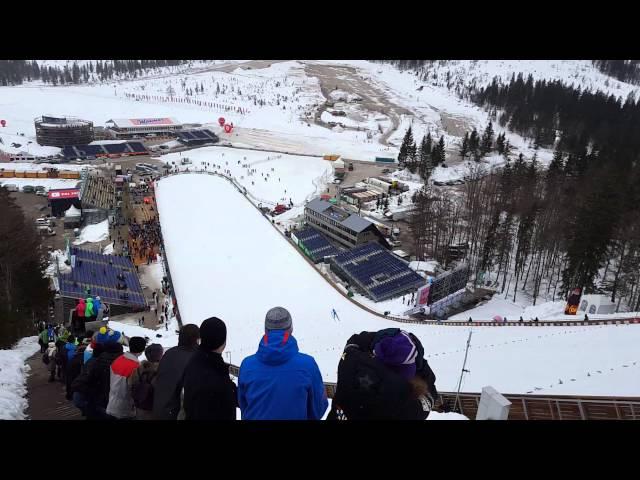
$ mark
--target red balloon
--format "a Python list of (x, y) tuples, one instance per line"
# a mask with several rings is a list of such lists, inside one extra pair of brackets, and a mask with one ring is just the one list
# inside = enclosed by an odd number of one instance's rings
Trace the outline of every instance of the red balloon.
[(224, 124), (224, 129), (226, 133), (230, 133), (231, 132), (233, 127), (231, 125), (227, 124), (225, 126)]
[(1, 123), (2, 127), (5, 127), (6, 126), (6, 122), (3, 118), (3, 120), (0, 120), (0, 125)]
[(223, 127), (225, 123), (225, 119), (224, 117), (220, 117), (218, 120), (219, 125), (222, 127)]

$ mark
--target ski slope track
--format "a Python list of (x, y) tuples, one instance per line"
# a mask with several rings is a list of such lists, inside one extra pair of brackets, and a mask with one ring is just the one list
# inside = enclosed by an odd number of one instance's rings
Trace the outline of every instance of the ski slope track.
[[(280, 305), (288, 309), (294, 320), (294, 333), (303, 351), (314, 356), (326, 382), (335, 381), (337, 364), (346, 340), (354, 333), (400, 325), (367, 312), (341, 295), (304, 259), (251, 203), (227, 180), (212, 175), (184, 174), (165, 178), (158, 182), (156, 194), (167, 257), (183, 322), (199, 324), (208, 317), (219, 316), (228, 326), (227, 361), (239, 365), (244, 357), (254, 353), (263, 332), (264, 316), (269, 308)], [(479, 391), (490, 384), (500, 391), (515, 393), (636, 396), (640, 394), (640, 353), (636, 347), (640, 338), (640, 325), (595, 325), (575, 327), (548, 327), (474, 328), (467, 368), (470, 372), (464, 378), (461, 391)], [(469, 328), (406, 324), (402, 327), (418, 335), (425, 347), (426, 355), (438, 378), (438, 389), (454, 392), (460, 374)], [(178, 339), (172, 336), (162, 340), (171, 347)], [(335, 307), (339, 319), (334, 320), (330, 313)]]

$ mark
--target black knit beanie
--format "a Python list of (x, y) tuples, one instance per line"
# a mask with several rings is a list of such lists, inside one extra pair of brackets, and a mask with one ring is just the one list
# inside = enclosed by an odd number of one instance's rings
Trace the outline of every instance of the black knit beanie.
[(227, 332), (225, 323), (220, 319), (216, 317), (212, 317), (203, 321), (200, 327), (200, 331), (201, 347), (208, 351), (211, 351), (216, 349), (223, 345), (226, 341)]

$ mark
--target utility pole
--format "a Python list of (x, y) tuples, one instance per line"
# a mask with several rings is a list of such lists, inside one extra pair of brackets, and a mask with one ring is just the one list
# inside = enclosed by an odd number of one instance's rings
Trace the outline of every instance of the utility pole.
[(465, 355), (461, 372), (457, 389), (456, 398), (454, 404), (453, 410), (455, 413), (458, 402), (461, 385), (463, 379), (464, 373), (469, 373), (469, 370), (465, 370), (467, 360), (468, 352), (470, 346), (470, 342), (472, 334), (472, 330), (470, 329), (465, 352)]

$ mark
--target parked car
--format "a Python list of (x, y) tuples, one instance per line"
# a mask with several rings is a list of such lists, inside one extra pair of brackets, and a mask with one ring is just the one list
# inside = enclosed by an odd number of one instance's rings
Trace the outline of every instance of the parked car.
[(35, 187), (30, 185), (25, 185), (22, 189), (23, 192), (26, 193), (34, 193), (35, 191)]
[(19, 191), (18, 186), (15, 184), (6, 184), (5, 187), (8, 191), (12, 192), (16, 192)]
[(466, 182), (463, 180), (459, 179), (452, 182), (456, 185), (462, 185)]
[(56, 233), (51, 227), (47, 226), (38, 226), (37, 229), (39, 234), (42, 235), (48, 236), (52, 236), (56, 235)]
[(38, 191), (36, 191), (36, 195), (39, 196), (47, 197), (48, 195), (46, 191), (42, 190)]
[(445, 182), (438, 181), (434, 181), (434, 185), (437, 186), (444, 186), (445, 184)]

